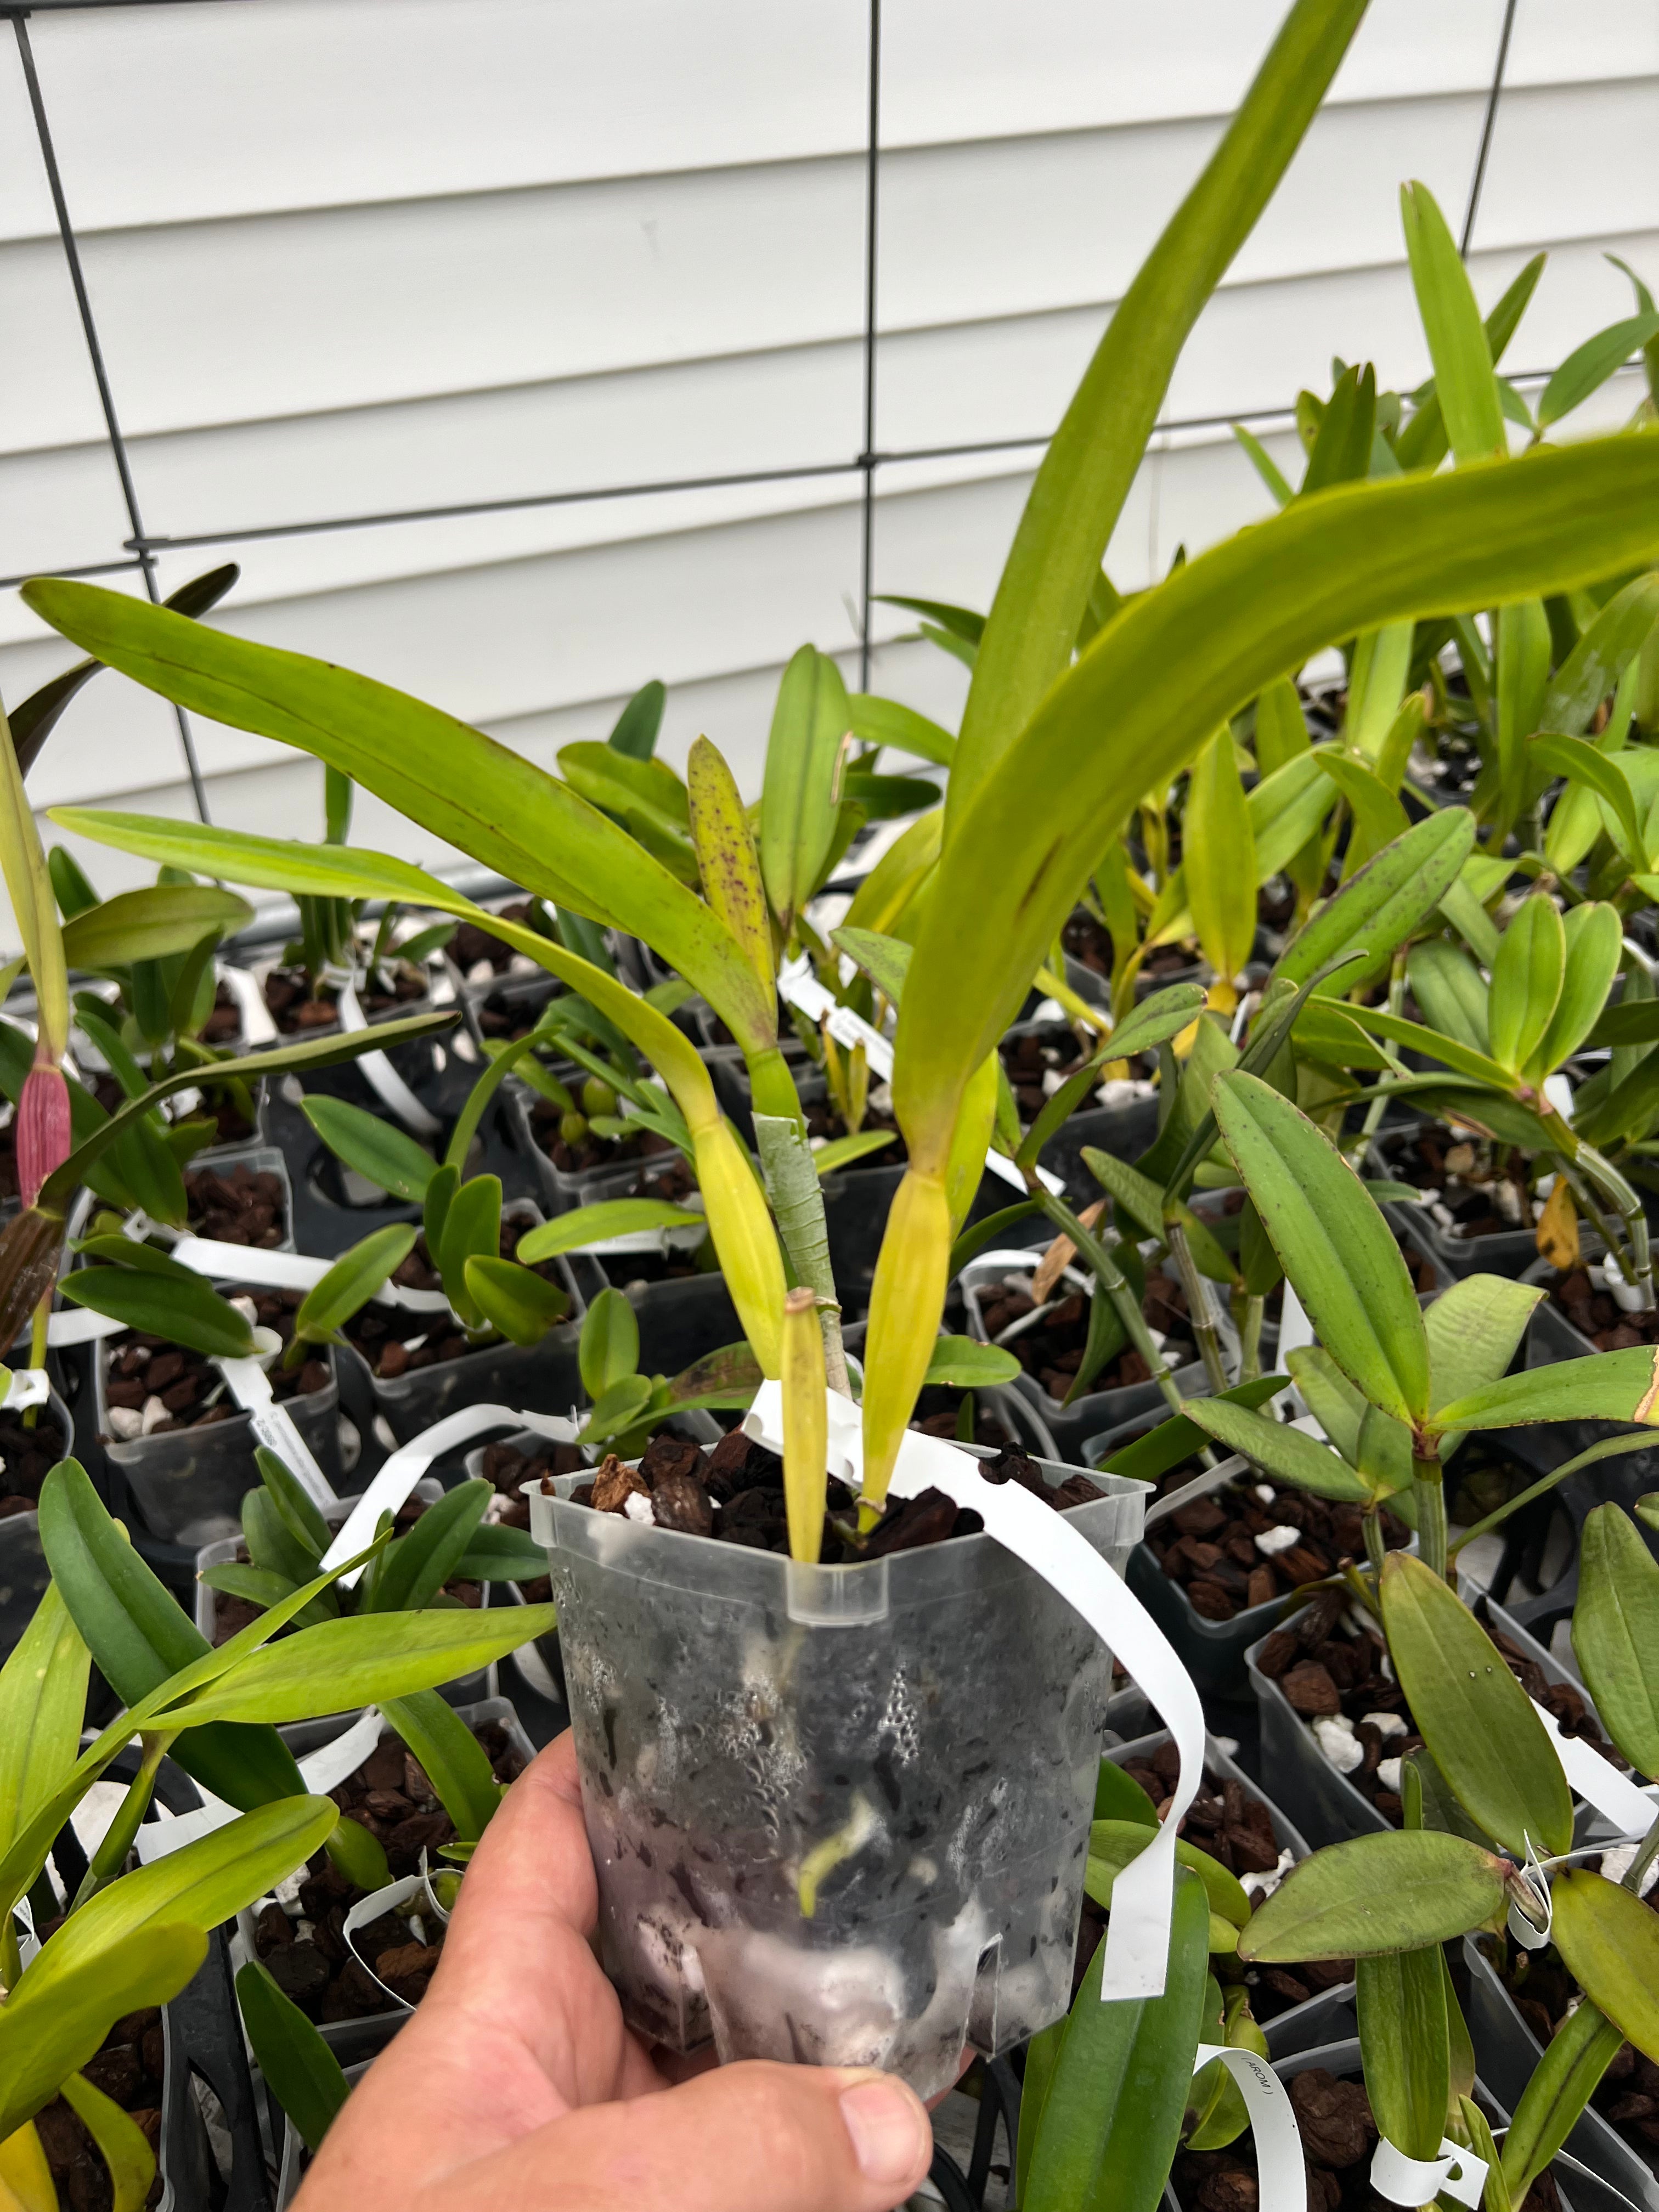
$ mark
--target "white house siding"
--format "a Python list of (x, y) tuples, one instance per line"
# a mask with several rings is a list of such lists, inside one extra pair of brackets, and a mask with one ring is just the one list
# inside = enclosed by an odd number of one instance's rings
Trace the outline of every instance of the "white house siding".
[[(862, 448), (868, 0), (192, 0), (35, 13), (29, 33), (145, 529), (207, 541), (160, 556), (161, 588), (228, 557), (245, 573), (221, 620), (238, 632), (344, 661), (432, 698), (544, 762), (572, 736), (597, 734), (639, 681), (666, 680), (668, 757), (706, 728), (755, 784), (778, 666), (804, 637), (858, 663)], [(1278, 0), (884, 0), (875, 447), (884, 454), (1042, 437), (1141, 256), (1199, 167), (1273, 33)], [(1243, 414), (1282, 447), (1296, 389), (1326, 384), (1333, 353), (1408, 385), (1426, 368), (1399, 237), (1397, 185), (1422, 177), (1462, 227), (1504, 27), (1504, 0), (1376, 0), (1324, 112), (1189, 343), (1109, 558), (1126, 586), (1265, 511), (1266, 497), (1226, 427)], [(1552, 262), (1508, 366), (1542, 372), (1631, 299), (1602, 252), (1620, 252), (1659, 287), (1659, 13), (1645, 0), (1517, 0), (1469, 263), (1486, 300), (1540, 246)], [(9, 26), (0, 33), (0, 576), (120, 562), (130, 532)], [(986, 603), (1028, 483), (1036, 448), (892, 462), (878, 473), (874, 588)], [(31, 781), (36, 798), (192, 811), (175, 720), (159, 701), (104, 678), (71, 710)], [(284, 748), (198, 720), (194, 736), (214, 818), (270, 832), (316, 833), (319, 772)], [(823, 475), (227, 542), (213, 533), (804, 466)], [(963, 672), (877, 608), (875, 682), (951, 720)], [(72, 656), (0, 592), (0, 696), (15, 701)], [(443, 854), (365, 800), (357, 832), (431, 860)], [(1584, 422), (1620, 420), (1636, 393), (1613, 385)], [(142, 872), (99, 854), (96, 879), (112, 887)]]

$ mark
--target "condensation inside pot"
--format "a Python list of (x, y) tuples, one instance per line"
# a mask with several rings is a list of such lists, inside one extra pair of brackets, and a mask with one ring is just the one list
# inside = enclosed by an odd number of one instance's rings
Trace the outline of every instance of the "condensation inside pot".
[[(632, 2024), (646, 2037), (684, 2051), (714, 2039), (719, 2056), (884, 2067), (929, 2095), (954, 2081), (965, 2045), (991, 2055), (1025, 2039), (1066, 2011), (1111, 1659), (1079, 1616), (1027, 1567), (980, 1536), (850, 1569), (805, 1571), (858, 1583), (845, 1596), (866, 1617), (835, 1625), (790, 1618), (788, 1562), (548, 1502), (559, 1529), (551, 1562), (590, 1840), (599, 1871), (602, 1954)], [(1115, 1559), (1139, 1528), (1139, 1496), (1106, 1498), (1068, 1517)]]

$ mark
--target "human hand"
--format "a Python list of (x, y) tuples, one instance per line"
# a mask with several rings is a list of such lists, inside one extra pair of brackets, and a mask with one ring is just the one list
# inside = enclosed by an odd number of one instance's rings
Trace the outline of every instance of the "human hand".
[(581, 1814), (574, 1741), (567, 1733), (538, 1757), (508, 1794), (471, 1863), (429, 1994), (341, 2112), (306, 2178), (295, 2212), (350, 2212), (395, 2205), (409, 2212), (890, 2212), (926, 2178), (932, 2155), (931, 2126), (921, 2100), (897, 2079), (873, 2071), (744, 2062), (672, 2083), (623, 2022), (619, 2002), (586, 1941), (597, 1919), (598, 1889)]

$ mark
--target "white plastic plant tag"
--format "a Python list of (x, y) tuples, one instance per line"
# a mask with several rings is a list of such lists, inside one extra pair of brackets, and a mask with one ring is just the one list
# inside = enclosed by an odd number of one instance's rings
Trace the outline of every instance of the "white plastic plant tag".
[(46, 1404), (50, 1393), (50, 1379), (46, 1369), (20, 1368), (7, 1370), (8, 1379), (5, 1395), (0, 1404), (7, 1410), (19, 1411)]
[(1212, 2061), (1219, 2060), (1232, 2076), (1243, 2100), (1249, 2118), (1258, 2168), (1258, 2202), (1264, 2207), (1291, 2209), (1298, 2203), (1305, 2182), (1304, 2153), (1293, 2108), (1286, 2091), (1267, 2060), (1248, 2050), (1200, 2044), (1194, 2060), (1194, 2076)]
[(1559, 1071), (1546, 1079), (1541, 1087), (1544, 1097), (1560, 1115), (1563, 1121), (1571, 1125), (1573, 1120), (1574, 1109), (1574, 1096), (1572, 1084), (1565, 1071)]
[(1571, 1790), (1615, 1826), (1621, 1837), (1644, 1836), (1654, 1821), (1656, 1805), (1627, 1774), (1620, 1771), (1583, 1740), (1565, 1735), (1553, 1715), (1534, 1699), (1534, 1707), (1553, 1745)]
[[(781, 969), (778, 982), (779, 995), (811, 1020), (824, 1024), (836, 1041), (848, 1049), (863, 1043), (869, 1069), (881, 1081), (891, 1080), (894, 1048), (889, 1040), (851, 1009), (843, 1006), (818, 981), (809, 957), (804, 956)], [(986, 1169), (1024, 1194), (1026, 1188), (1024, 1176), (1011, 1159), (992, 1149), (986, 1155)], [(1063, 1192), (1063, 1180), (1039, 1166), (1036, 1176), (1053, 1195)]]
[(121, 1234), (133, 1243), (143, 1243), (152, 1232), (153, 1225), (146, 1213), (140, 1208), (129, 1214), (124, 1220), (121, 1226)]
[(1553, 1895), (1545, 1869), (1530, 1836), (1526, 1837), (1525, 1881), (1541, 1915), (1541, 1921), (1534, 1921), (1522, 1908), (1512, 1886), (1506, 1918), (1508, 1930), (1520, 1946), (1529, 1952), (1540, 1949), (1550, 1941), (1553, 1927)]
[[(309, 1795), (327, 1795), (348, 1777), (376, 1748), (386, 1725), (376, 1708), (370, 1706), (339, 1735), (296, 1762)], [(163, 1857), (240, 1817), (238, 1809), (210, 1795), (198, 1783), (196, 1786), (204, 1802), (198, 1809), (171, 1818), (142, 1822), (137, 1834), (137, 1850), (143, 1864)]]
[[(371, 1051), (362, 1054), (353, 1063), (391, 1112), (416, 1136), (434, 1138), (441, 1133), (441, 1123), (415, 1095), (383, 1052)], [(325, 969), (323, 980), (337, 986), (337, 1004), (342, 1031), (357, 1033), (370, 1027), (358, 999), (355, 975), (349, 970)]]
[(1488, 2171), (1487, 2163), (1474, 2153), (1443, 2137), (1440, 2155), (1431, 2160), (1413, 2160), (1386, 2138), (1379, 2141), (1370, 2171), (1370, 2186), (1390, 2203), (1405, 2208), (1431, 2205), (1442, 2195), (1473, 2209), (1480, 2205)]
[(47, 1331), (48, 1346), (57, 1348), (91, 1342), (123, 1333), (130, 1324), (86, 1308), (67, 1308), (49, 1315)]
[[(932, 1487), (981, 1516), (987, 1533), (1024, 1562), (1075, 1609), (1123, 1664), (1160, 1713), (1176, 1747), (1180, 1765), (1170, 1806), (1157, 1836), (1116, 1875), (1107, 1933), (1102, 2000), (1156, 1997), (1164, 1993), (1170, 1936), (1176, 1831), (1201, 1781), (1206, 1739), (1201, 1706), (1193, 1681), (1162, 1632), (1107, 1561), (1053, 1508), (1013, 1481), (994, 1485), (984, 1479), (974, 1457), (945, 1441), (907, 1430), (890, 1486), (890, 1495), (908, 1498)], [(827, 1392), (829, 1469), (857, 1493), (863, 1486), (861, 1414), (851, 1401)], [(763, 1383), (742, 1425), (745, 1434), (781, 1452), (783, 1431), (781, 1385), (771, 1380)]]
[(296, 1253), (240, 1246), (188, 1234), (179, 1237), (171, 1248), (171, 1258), (205, 1277), (259, 1287), (308, 1291), (326, 1274), (330, 1263)]
[[(464, 1408), (444, 1418), (388, 1455), (331, 1544), (322, 1563), (329, 1570), (368, 1547), (382, 1513), (397, 1514), (434, 1461), (495, 1428), (528, 1429), (554, 1443), (574, 1443), (580, 1425), (573, 1419), (535, 1413), (487, 1403)], [(344, 1587), (354, 1587), (362, 1571), (361, 1566), (341, 1578)]]
[(270, 1380), (259, 1357), (215, 1360), (239, 1407), (249, 1413), (254, 1437), (281, 1459), (317, 1505), (324, 1509), (338, 1502), (338, 1496), (295, 1425), (286, 1407), (276, 1402)]

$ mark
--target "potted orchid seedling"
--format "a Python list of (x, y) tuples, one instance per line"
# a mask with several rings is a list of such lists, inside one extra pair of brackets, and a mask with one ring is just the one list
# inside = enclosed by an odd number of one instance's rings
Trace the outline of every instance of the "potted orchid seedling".
[[(659, 2039), (745, 2053), (885, 2063), (931, 2091), (952, 2079), (964, 2040), (992, 2052), (1055, 2020), (1066, 2005), (1108, 1661), (1095, 1628), (1008, 1544), (1021, 1544), (1077, 1593), (1109, 1591), (1121, 1648), (1138, 1670), (1167, 1650), (1091, 1552), (1123, 1556), (1145, 1493), (1119, 1482), (1067, 1496), (1016, 1455), (981, 1477), (960, 1451), (908, 1428), (935, 1345), (954, 1242), (978, 1187), (997, 1114), (998, 1046), (1091, 871), (1147, 786), (1166, 787), (1230, 717), (1320, 647), (1449, 606), (1482, 605), (1597, 576), (1659, 544), (1659, 455), (1637, 439), (1318, 492), (1125, 603), (1072, 659), (1094, 581), (1186, 329), (1250, 224), (1338, 63), (1360, 11), (1299, 3), (1216, 155), (1122, 305), (1043, 465), (983, 635), (899, 1012), (891, 1091), (908, 1156), (875, 1270), (860, 1407), (841, 1395), (817, 1261), (803, 1265), (787, 1184), (769, 1179), (784, 1239), (695, 1048), (654, 1007), (566, 949), (489, 916), (490, 927), (612, 1019), (662, 1074), (684, 1120), (720, 1268), (767, 1388), (750, 1422), (700, 1457), (599, 1469), (588, 1500), (568, 1475), (530, 1500), (550, 1544), (588, 1820), (604, 1874), (603, 1943), (632, 2014)], [(604, 815), (477, 732), (361, 676), (240, 641), (83, 584), (32, 584), (33, 607), (125, 672), (191, 706), (310, 750), (526, 885), (659, 944), (665, 920), (681, 973), (697, 984), (744, 963), (748, 1002), (770, 1023), (775, 970), (758, 860), (740, 808), (723, 813), (710, 900), (647, 869)], [(286, 890), (407, 898), (482, 925), (483, 911), (419, 871), (379, 854), (74, 811), (66, 823), (154, 858)], [(1173, 1817), (1114, 1886), (1121, 1906), (1102, 1986), (1140, 2002), (1168, 1981)], [(1437, 1476), (1437, 1420), (1476, 1425), (1470, 1399), (1431, 1410), (1420, 1359), (1400, 1385), (1423, 1490)], [(1175, 1667), (1156, 1694), (1202, 1762), (1196, 1699)], [(693, 1772), (660, 1755), (666, 1740), (740, 1746)], [(708, 1514), (706, 1535), (658, 1518), (656, 1489)], [(811, 1158), (781, 1083), (767, 1109)], [(771, 1550), (767, 1495), (786, 1500), (787, 1554)], [(775, 1045), (756, 1054), (765, 1075), (784, 1068)]]

